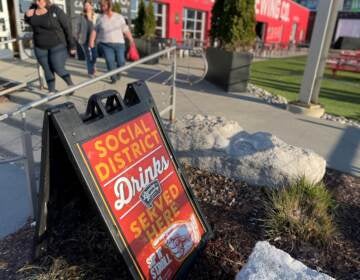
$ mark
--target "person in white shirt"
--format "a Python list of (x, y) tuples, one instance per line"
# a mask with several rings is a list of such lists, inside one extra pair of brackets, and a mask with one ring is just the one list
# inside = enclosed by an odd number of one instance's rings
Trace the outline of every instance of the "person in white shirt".
[[(134, 40), (128, 26), (127, 25), (123, 16), (112, 11), (112, 0), (101, 0), (100, 3), (102, 14), (98, 19), (96, 23), (95, 28), (90, 39), (90, 48), (95, 47), (95, 40), (98, 44), (99, 51), (103, 53), (107, 65), (107, 69), (110, 71), (125, 65), (125, 42), (124, 35), (130, 42), (130, 44), (134, 44)], [(111, 77), (112, 84), (119, 80), (120, 75), (115, 75)]]

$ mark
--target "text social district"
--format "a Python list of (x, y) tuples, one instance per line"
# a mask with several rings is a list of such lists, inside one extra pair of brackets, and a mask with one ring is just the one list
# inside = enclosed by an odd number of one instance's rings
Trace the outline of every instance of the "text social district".
[(117, 174), (127, 166), (129, 166), (134, 162), (145, 155), (156, 147), (160, 145), (160, 137), (156, 129), (153, 130), (146, 126), (143, 120), (138, 120), (140, 121), (120, 128), (107, 135), (104, 139), (97, 140), (94, 144), (95, 151), (98, 153), (98, 157), (101, 161), (96, 164), (95, 169), (96, 172), (100, 181), (103, 182)]

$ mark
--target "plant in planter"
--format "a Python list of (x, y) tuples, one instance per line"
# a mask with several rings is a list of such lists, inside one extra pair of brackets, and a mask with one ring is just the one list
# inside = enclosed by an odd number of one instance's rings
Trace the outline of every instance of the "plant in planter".
[[(155, 39), (156, 23), (156, 18), (155, 18), (153, 2), (154, 1), (150, 0), (146, 7), (143, 0), (141, 0), (139, 4), (138, 13), (137, 17), (135, 21), (134, 33), (135, 37), (135, 42), (139, 51), (141, 57), (147, 56), (154, 53), (158, 51), (158, 47), (157, 43)], [(154, 59), (147, 63), (152, 64), (158, 63), (158, 59)]]
[(250, 52), (256, 37), (255, 28), (255, 19), (254, 0), (217, 0), (214, 5), (212, 11), (212, 19), (210, 35), (214, 47), (208, 48), (206, 54), (209, 66), (209, 68), (206, 79), (229, 92), (242, 92), (246, 91), (250, 72), (250, 67), (253, 56)]
[(152, 39), (154, 36), (155, 38), (156, 24), (156, 20), (154, 12), (153, 0), (150, 0), (146, 8), (146, 15), (144, 23), (144, 37), (147, 39)]
[(146, 15), (146, 9), (145, 4), (143, 0), (141, 0), (139, 4), (138, 9), (137, 18), (135, 19), (134, 26), (134, 33), (135, 37), (142, 37), (144, 34), (144, 23)]
[(114, 2), (112, 7), (112, 11), (120, 14), (121, 12), (121, 6), (120, 2)]

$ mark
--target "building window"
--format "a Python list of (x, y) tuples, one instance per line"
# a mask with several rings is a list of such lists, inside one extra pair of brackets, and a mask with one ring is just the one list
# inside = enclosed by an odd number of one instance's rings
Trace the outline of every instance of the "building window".
[(351, 11), (355, 12), (360, 11), (360, 0), (344, 0), (343, 10), (346, 11)]
[(0, 31), (6, 32), (5, 18), (4, 20), (4, 18), (0, 18)]
[(21, 0), (19, 1), (20, 9), (20, 13), (25, 13), (29, 8), (33, 2), (32, 0)]
[(167, 7), (165, 4), (161, 4), (155, 3), (154, 6), (155, 15), (156, 19), (156, 35), (163, 38), (166, 37), (166, 28), (167, 18), (166, 20), (167, 12)]
[(136, 19), (137, 15), (139, 1), (137, 0), (133, 1), (131, 1), (131, 18), (132, 20)]
[(206, 13), (201, 11), (190, 9), (184, 9), (183, 14), (183, 37), (184, 41), (191, 39), (195, 39), (197, 41), (203, 41), (204, 39), (205, 27), (205, 17)]
[[(154, 12), (156, 19), (156, 36), (161, 37), (166, 37), (166, 33), (167, 13), (167, 5), (165, 4), (158, 3), (154, 2), (153, 4), (154, 8)], [(136, 19), (138, 10), (139, 0), (134, 0), (136, 1), (131, 1), (131, 11), (132, 23)], [(145, 1), (145, 5), (148, 5), (148, 1)]]

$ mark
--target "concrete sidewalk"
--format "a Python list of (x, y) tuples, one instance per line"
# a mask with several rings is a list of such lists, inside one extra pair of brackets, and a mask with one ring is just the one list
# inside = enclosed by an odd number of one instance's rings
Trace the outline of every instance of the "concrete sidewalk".
[[(290, 144), (313, 150), (325, 158), (331, 168), (358, 176), (360, 176), (360, 129), (325, 120), (311, 118), (291, 114), (285, 110), (268, 104), (256, 97), (245, 93), (225, 93), (208, 82), (204, 81), (191, 87), (188, 83), (178, 82), (176, 110), (178, 119), (187, 114), (197, 114), (223, 116), (230, 120), (235, 120), (248, 132), (265, 131), (274, 134)], [(0, 232), (10, 232), (23, 221), (23, 211), (13, 212), (11, 206), (20, 203), (25, 205), (23, 210), (30, 209), (29, 200), (27, 196), (23, 170), (9, 166), (0, 165), (0, 191), (1, 218), (2, 226), (7, 228)], [(62, 98), (48, 105), (29, 111), (27, 115), (28, 127), (32, 134), (35, 159), (39, 173), (39, 167), (41, 148), (41, 132), (43, 116), (43, 110), (50, 105), (71, 101), (75, 104), (80, 113), (84, 112), (88, 97), (96, 92), (115, 88), (106, 81), (104, 81), (78, 91), (72, 98)], [(162, 84), (169, 76), (169, 68), (166, 64), (155, 65), (143, 66), (129, 70), (115, 87), (121, 94), (125, 91), (127, 83), (140, 79), (145, 80), (156, 74), (160, 70), (164, 72), (147, 83), (160, 110), (168, 106), (170, 88)], [(22, 123), (20, 119), (15, 118), (0, 122), (0, 158), (8, 158), (22, 153), (21, 141), (16, 140), (21, 134)], [(22, 81), (36, 76), (35, 62), (31, 60), (24, 62), (13, 60), (0, 61), (0, 76)], [(43, 96), (24, 91), (11, 94), (10, 102), (0, 104), (0, 114), (11, 111), (18, 107), (31, 101), (37, 100)], [(69, 60), (68, 66), (73, 75), (75, 83), (84, 82), (87, 78), (84, 62)], [(195, 69), (190, 73), (201, 74), (201, 61), (187, 61), (186, 59), (178, 62), (186, 68), (179, 68), (179, 79), (187, 79), (188, 65)], [(97, 68), (100, 73), (106, 70), (101, 60)], [(66, 86), (58, 78), (60, 90)], [(14, 222), (10, 223), (12, 218)]]
[(0, 165), (0, 179), (1, 183), (0, 192), (0, 238), (12, 233), (24, 225), (28, 219), (31, 212), (30, 199), (25, 178), (25, 171), (20, 167), (14, 164), (7, 164), (5, 165)]

